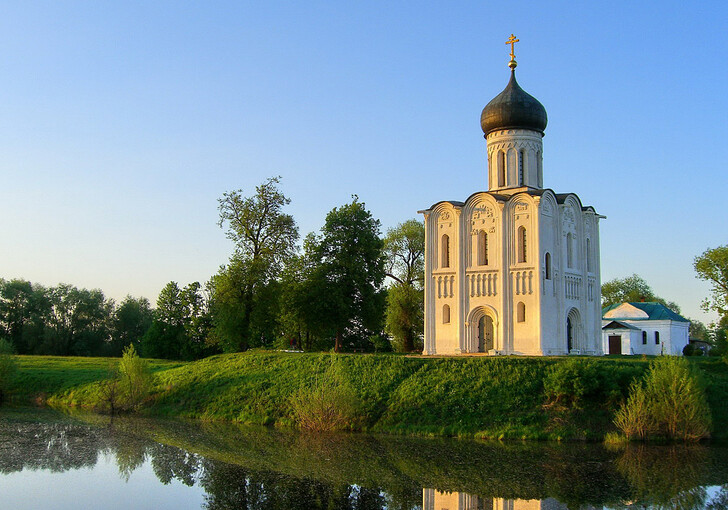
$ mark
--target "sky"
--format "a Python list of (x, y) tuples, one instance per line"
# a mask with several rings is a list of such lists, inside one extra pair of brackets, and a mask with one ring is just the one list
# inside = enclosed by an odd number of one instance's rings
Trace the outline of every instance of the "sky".
[(48, 286), (64, 282), (84, 288), (101, 288), (108, 297), (145, 296), (153, 303), (166, 282), (206, 282), (230, 256), (234, 248), (218, 225), (217, 199), (225, 192), (240, 189), (246, 196), (270, 176), (278, 176), (302, 235), (321, 229), (327, 212), (358, 196), (381, 222), (383, 233), (440, 200), (461, 200), (487, 188), (486, 146), (479, 123), (481, 109), (504, 88), (509, 78), (507, 37), (515, 33), (519, 84), (545, 106), (549, 117), (544, 140), (544, 185), (559, 193), (573, 192), (607, 218), (601, 221), (602, 282), (639, 273), (660, 297), (678, 303), (686, 316), (710, 323), (717, 315), (700, 310), (710, 285), (696, 279), (692, 260), (704, 251), (728, 243), (726, 226), (728, 77), (726, 64), (728, 4), (721, 1), (500, 2), (326, 1), (67, 1), (3, 2), (0, 16), (0, 278), (22, 278)]

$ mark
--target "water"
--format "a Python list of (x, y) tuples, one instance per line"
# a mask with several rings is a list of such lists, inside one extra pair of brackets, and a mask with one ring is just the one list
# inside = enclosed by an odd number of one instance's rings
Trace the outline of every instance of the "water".
[(0, 413), (0, 507), (11, 509), (95, 509), (348, 509), (447, 510), (599, 508), (728, 508), (728, 448), (721, 446), (634, 446), (611, 450), (595, 444), (490, 443), (467, 440), (413, 438), (348, 434), (314, 435), (282, 430), (144, 419), (113, 419), (96, 415), (69, 416), (49, 411), (2, 409)]

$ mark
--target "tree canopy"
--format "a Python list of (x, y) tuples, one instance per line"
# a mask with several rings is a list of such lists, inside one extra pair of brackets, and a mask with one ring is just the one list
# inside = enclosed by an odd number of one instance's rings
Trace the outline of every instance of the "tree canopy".
[(424, 259), (425, 237), (423, 222), (411, 219), (389, 230), (384, 239), (384, 252), (386, 260), (386, 275), (394, 281), (388, 288), (385, 327), (387, 332), (394, 340), (394, 345), (397, 350), (408, 352), (416, 350), (416, 343), (422, 333), (424, 325)]
[(699, 279), (709, 282), (711, 286), (711, 296), (703, 302), (703, 307), (706, 311), (710, 310), (714, 310), (723, 318), (728, 318), (728, 245), (706, 250), (704, 253), (694, 259), (694, 267)]
[(602, 298), (602, 307), (625, 302), (631, 302), (648, 301), (661, 303), (676, 313), (680, 313), (680, 307), (675, 303), (664, 299), (656, 295), (652, 289), (643, 278), (636, 274), (621, 279), (617, 278), (604, 283), (601, 288)]
[(344, 334), (353, 334), (360, 338), (368, 333), (378, 333), (382, 326), (384, 307), (384, 295), (382, 285), (385, 276), (384, 265), (385, 260), (382, 253), (383, 243), (379, 236), (380, 224), (355, 196), (351, 203), (335, 208), (327, 214), (320, 236), (310, 236), (306, 242), (307, 256), (314, 266), (307, 277), (306, 294), (311, 297), (308, 316), (317, 318), (319, 324), (327, 324), (334, 331), (336, 352), (342, 351)]

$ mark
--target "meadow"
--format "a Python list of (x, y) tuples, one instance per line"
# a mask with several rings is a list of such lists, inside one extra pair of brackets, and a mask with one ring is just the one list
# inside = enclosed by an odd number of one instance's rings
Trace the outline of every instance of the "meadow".
[[(615, 428), (612, 422), (615, 410), (625, 398), (632, 380), (645, 374), (650, 360), (628, 357), (583, 358), (579, 357), (451, 357), (435, 358), (386, 354), (289, 353), (255, 350), (244, 353), (219, 355), (192, 362), (148, 360), (155, 382), (142, 413), (147, 415), (291, 427), (306, 426), (302, 417), (318, 413), (324, 421), (337, 421), (336, 429), (435, 436), (461, 436), (494, 439), (579, 440), (600, 440)], [(101, 409), (103, 402), (101, 386), (119, 359), (66, 357), (16, 356), (18, 371), (10, 393), (17, 403), (33, 402), (58, 408)], [(720, 359), (693, 359), (705, 381), (716, 439), (728, 439), (724, 425), (728, 419), (728, 365)]]

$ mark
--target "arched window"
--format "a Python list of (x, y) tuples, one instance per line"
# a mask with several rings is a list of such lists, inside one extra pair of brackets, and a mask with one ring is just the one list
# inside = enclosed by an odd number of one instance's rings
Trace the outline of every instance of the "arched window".
[(567, 267), (569, 268), (573, 268), (573, 237), (571, 233), (568, 233), (566, 237), (566, 245)]
[(593, 272), (592, 263), (591, 251), (590, 240), (588, 237), (586, 240), (586, 253), (587, 271), (589, 272)]
[(646, 331), (642, 331), (642, 344), (645, 345), (647, 344), (647, 333)]
[(445, 324), (450, 323), (450, 309), (449, 305), (445, 304), (443, 307), (442, 318), (442, 322)]
[(545, 257), (545, 279), (547, 280), (551, 280), (551, 256), (549, 252), (546, 252)]
[(505, 186), (506, 165), (505, 162), (505, 154), (502, 150), (498, 152), (497, 163), (498, 186), (501, 187)]
[(517, 322), (525, 322), (526, 318), (525, 304), (523, 302), (519, 302), (517, 305)]
[(527, 253), (527, 244), (526, 227), (520, 226), (517, 232), (517, 241), (518, 245), (517, 247), (518, 255), (517, 259), (519, 263), (523, 263), (527, 262), (526, 251)]
[(478, 231), (477, 245), (478, 261), (478, 265), (488, 265), (488, 238), (487, 233), (483, 230)]
[(441, 267), (445, 268), (449, 267), (450, 256), (449, 251), (449, 237), (447, 234), (443, 234), (441, 241)]
[(654, 335), (655, 345), (659, 345), (660, 343), (660, 338), (659, 331), (655, 331)]
[(519, 151), (518, 166), (518, 182), (519, 186), (524, 186), (524, 173), (525, 153), (524, 149)]

